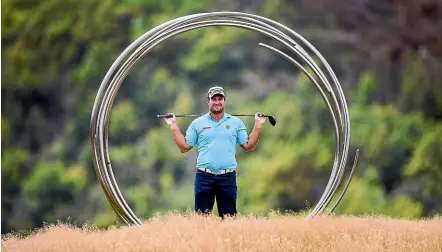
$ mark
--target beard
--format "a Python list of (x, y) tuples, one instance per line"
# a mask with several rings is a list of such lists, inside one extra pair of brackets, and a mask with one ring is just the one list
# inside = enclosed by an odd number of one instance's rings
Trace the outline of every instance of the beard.
[(224, 110), (224, 108), (222, 107), (218, 108), (211, 108), (211, 110), (210, 111), (214, 114), (219, 114), (223, 112)]

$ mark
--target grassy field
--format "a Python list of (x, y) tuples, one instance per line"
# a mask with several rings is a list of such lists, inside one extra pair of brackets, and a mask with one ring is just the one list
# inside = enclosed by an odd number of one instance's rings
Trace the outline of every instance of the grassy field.
[(117, 226), (102, 230), (91, 227), (84, 227), (80, 228), (65, 224), (53, 224), (34, 231), (29, 235), (25, 237), (10, 234), (2, 237), (2, 251), (39, 251), (43, 252), (64, 251), (102, 252), (107, 251), (415, 251), (442, 251), (442, 217), (428, 219), (414, 220), (397, 219), (378, 216), (355, 217), (347, 216), (318, 217), (311, 221), (305, 221), (302, 216), (283, 214), (273, 214), (267, 217), (242, 216), (221, 220), (214, 216), (202, 217), (191, 214), (170, 214), (162, 215), (145, 222), (145, 226), (139, 227)]

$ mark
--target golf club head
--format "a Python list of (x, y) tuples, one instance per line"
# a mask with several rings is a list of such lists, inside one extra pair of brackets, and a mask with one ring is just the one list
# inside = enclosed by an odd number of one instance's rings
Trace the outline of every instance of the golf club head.
[(272, 115), (265, 114), (261, 113), (259, 113), (258, 116), (262, 117), (266, 117), (268, 118), (271, 125), (274, 126), (276, 125), (276, 120), (274, 116)]
[(267, 115), (268, 118), (271, 125), (274, 126), (276, 125), (276, 121), (275, 117), (271, 115)]

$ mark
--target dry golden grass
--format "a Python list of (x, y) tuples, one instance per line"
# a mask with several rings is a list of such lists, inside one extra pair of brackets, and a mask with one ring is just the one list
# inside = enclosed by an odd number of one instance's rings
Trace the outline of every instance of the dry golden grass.
[(319, 217), (311, 221), (305, 221), (302, 216), (275, 214), (269, 217), (240, 216), (236, 218), (221, 220), (215, 216), (203, 217), (192, 214), (185, 215), (175, 214), (168, 214), (156, 217), (146, 222), (143, 227), (112, 227), (106, 230), (100, 230), (89, 227), (77, 228), (64, 224), (50, 225), (35, 231), (29, 236), (20, 238), (16, 235), (8, 235), (2, 238), (2, 251), (42, 251), (46, 252), (59, 251), (80, 251), (85, 252), (94, 251), (98, 252), (111, 251), (415, 251), (442, 251), (442, 217), (423, 220), (410, 220), (396, 219), (376, 216), (358, 217), (343, 216)]

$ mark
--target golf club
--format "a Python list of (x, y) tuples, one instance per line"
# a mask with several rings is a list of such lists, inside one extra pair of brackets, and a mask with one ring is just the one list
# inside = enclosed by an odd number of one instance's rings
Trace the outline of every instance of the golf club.
[[(271, 125), (274, 126), (276, 125), (276, 120), (274, 116), (272, 115), (265, 114), (261, 114), (258, 116), (266, 117), (268, 118)], [(175, 115), (175, 117), (198, 117), (202, 115), (192, 114), (183, 114), (181, 115)], [(254, 114), (232, 114), (232, 116), (236, 116), (240, 117), (245, 116), (249, 117), (253, 117), (256, 115)], [(156, 117), (161, 118), (169, 118), (173, 116), (170, 114), (166, 114), (164, 115), (159, 115)]]

